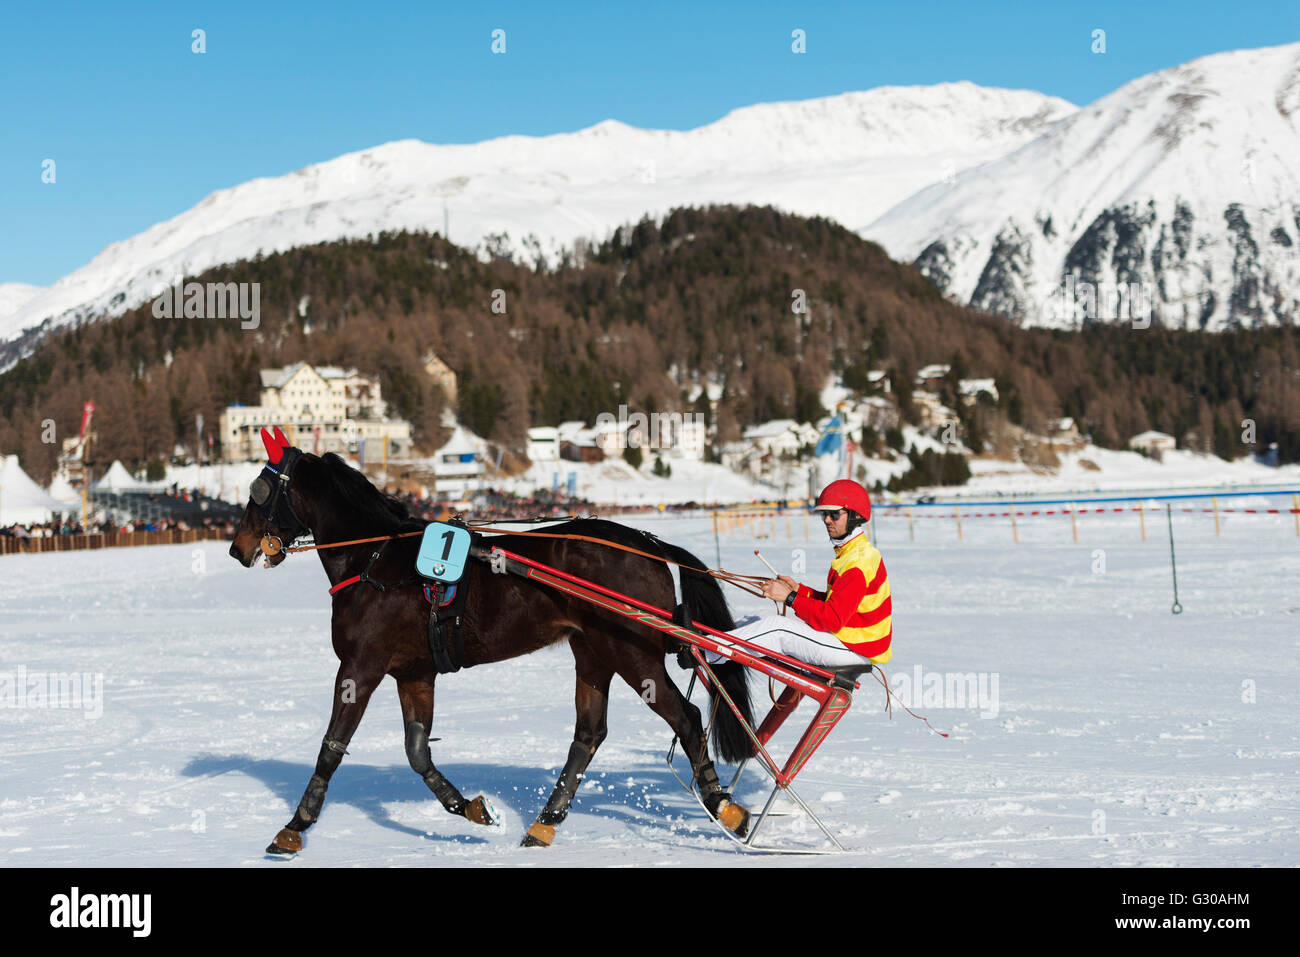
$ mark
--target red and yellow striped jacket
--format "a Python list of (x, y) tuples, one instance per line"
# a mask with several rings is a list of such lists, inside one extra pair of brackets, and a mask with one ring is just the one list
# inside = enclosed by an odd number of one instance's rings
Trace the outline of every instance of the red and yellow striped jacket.
[(798, 617), (815, 629), (833, 634), (853, 651), (877, 664), (887, 663), (892, 657), (892, 608), (889, 581), (881, 555), (861, 532), (838, 548), (828, 574), (828, 591), (823, 593), (801, 584), (792, 607)]

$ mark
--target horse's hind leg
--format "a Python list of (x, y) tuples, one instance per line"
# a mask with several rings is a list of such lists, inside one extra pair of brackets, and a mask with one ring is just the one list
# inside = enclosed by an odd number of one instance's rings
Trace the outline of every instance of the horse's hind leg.
[(434, 680), (398, 680), (398, 690), (405, 730), (405, 750), (411, 767), (423, 780), (449, 813), (465, 817), (472, 822), (482, 824), (497, 824), (496, 815), (482, 795), (468, 801), (451, 782), (437, 770), (432, 762), (429, 747), (429, 731), (431, 727), (434, 703)]
[[(645, 676), (637, 678), (642, 688), (654, 688), (656, 693), (649, 696), (642, 694), (649, 706), (669, 724), (678, 737), (688, 758), (705, 807), (723, 826), (742, 837), (747, 833), (750, 815), (747, 809), (731, 800), (731, 795), (724, 791), (708, 753), (699, 709), (688, 700), (668, 675), (661, 660), (653, 659), (644, 665)], [(639, 686), (626, 674), (619, 672), (635, 689)], [(727, 707), (726, 702), (719, 702), (719, 707)]]
[(301, 834), (318, 819), (330, 779), (340, 763), (346, 747), (359, 724), (371, 695), (383, 677), (383, 673), (365, 674), (354, 662), (342, 662), (336, 677), (332, 717), (319, 753), (315, 769), (293, 818), (266, 849), (269, 854), (294, 854), (302, 848)]
[(542, 811), (526, 833), (521, 846), (530, 847), (549, 846), (554, 838), (556, 826), (565, 819), (585, 771), (607, 733), (608, 694), (613, 671), (597, 663), (584, 635), (571, 638), (570, 644), (575, 657), (577, 679), (575, 697), (576, 718), (574, 740), (556, 786)]

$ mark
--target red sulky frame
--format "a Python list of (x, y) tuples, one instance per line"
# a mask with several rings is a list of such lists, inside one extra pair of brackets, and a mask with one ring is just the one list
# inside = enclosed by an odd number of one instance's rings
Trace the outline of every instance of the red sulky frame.
[[(748, 849), (771, 850), (758, 847), (753, 843), (779, 792), (786, 791), (819, 827), (838, 851), (844, 848), (792, 789), (792, 782), (852, 703), (852, 691), (861, 685), (831, 671), (763, 648), (695, 621), (690, 628), (675, 623), (669, 612), (574, 575), (495, 546), (489, 554), (494, 570), (510, 571), (596, 605), (687, 643), (695, 663), (695, 676), (714, 688), (732, 711), (755, 746), (755, 756), (776, 784), (759, 818), (742, 843)], [(756, 730), (746, 721), (703, 657), (705, 650), (719, 654), (783, 683), (787, 687)], [(783, 766), (779, 766), (765, 747), (805, 695), (819, 703), (816, 713)], [(730, 785), (733, 789), (745, 767), (743, 762)], [(668, 754), (670, 769), (677, 738)], [(682, 782), (694, 795), (693, 787)]]

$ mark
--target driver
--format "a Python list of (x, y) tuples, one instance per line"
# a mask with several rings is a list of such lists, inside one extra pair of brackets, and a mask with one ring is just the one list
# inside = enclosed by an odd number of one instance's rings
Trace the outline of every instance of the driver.
[(763, 582), (763, 595), (786, 606), (795, 613), (743, 619), (732, 634), (751, 643), (821, 667), (888, 663), (892, 656), (892, 631), (890, 586), (882, 557), (866, 535), (870, 514), (870, 501), (864, 486), (848, 479), (833, 482), (823, 490), (816, 503), (835, 552), (827, 578), (827, 590), (821, 593), (784, 575)]

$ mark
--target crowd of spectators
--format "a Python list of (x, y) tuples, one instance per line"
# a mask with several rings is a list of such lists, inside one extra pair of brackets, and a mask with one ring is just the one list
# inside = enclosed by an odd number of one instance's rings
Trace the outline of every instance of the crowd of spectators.
[[(451, 517), (474, 521), (504, 521), (512, 519), (561, 519), (566, 517), (598, 514), (603, 517), (624, 514), (688, 510), (700, 508), (696, 502), (667, 506), (599, 506), (588, 500), (541, 488), (530, 495), (518, 495), (497, 489), (488, 489), (474, 493), (470, 500), (440, 501), (422, 497), (413, 492), (389, 488), (385, 492), (404, 504), (412, 516), (427, 521), (444, 520)], [(98, 511), (100, 518), (85, 527), (74, 517), (0, 527), (0, 538), (24, 539), (89, 534), (110, 534), (215, 528), (232, 537), (238, 522), (238, 516), (196, 515), (192, 506), (181, 514), (154, 520), (115, 520)], [(198, 490), (185, 490), (174, 487), (166, 493), (154, 493), (143, 497), (154, 507), (166, 508), (168, 503), (201, 503), (205, 499)]]
[(387, 488), (384, 492), (404, 504), (411, 515), (426, 520), (443, 520), (450, 517), (474, 521), (521, 519), (558, 519), (566, 517), (598, 514), (602, 517), (663, 512), (693, 511), (704, 507), (700, 503), (690, 502), (671, 505), (598, 505), (587, 499), (569, 496), (561, 492), (539, 489), (530, 494), (520, 495), (497, 489), (488, 489), (473, 493), (472, 498), (455, 501), (434, 501), (405, 490)]
[(117, 521), (108, 518), (89, 522), (84, 528), (79, 520), (55, 520), (36, 523), (14, 524), (0, 528), (0, 537), (20, 539), (39, 538), (89, 534), (117, 534), (137, 532), (149, 532), (203, 528), (217, 528), (233, 535), (236, 522), (212, 517), (206, 517), (201, 521), (187, 521), (183, 519), (165, 519), (150, 521), (139, 520)]
[(424, 498), (412, 492), (389, 488), (384, 492), (405, 505), (412, 516), (428, 521), (441, 520), (451, 517), (467, 520), (505, 520), (511, 518), (558, 518), (590, 511), (596, 508), (590, 501), (541, 490), (531, 495), (521, 496), (494, 489), (475, 492), (471, 500), (441, 501)]

